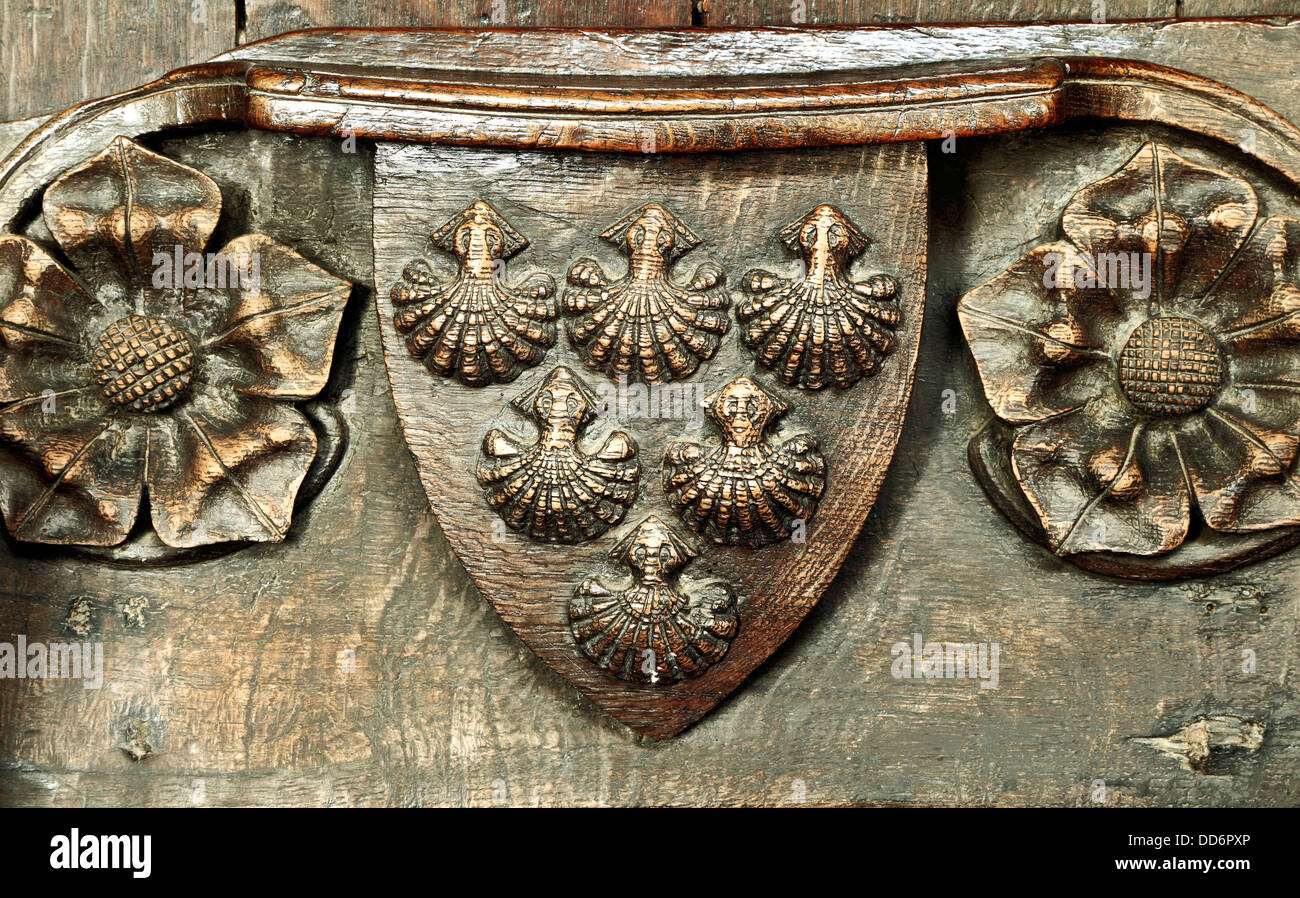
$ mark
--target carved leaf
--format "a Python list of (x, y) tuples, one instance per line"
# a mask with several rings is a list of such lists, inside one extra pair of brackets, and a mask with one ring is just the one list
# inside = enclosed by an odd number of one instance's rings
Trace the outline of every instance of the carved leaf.
[(0, 505), (10, 533), (21, 541), (109, 546), (123, 542), (133, 526), (140, 503), (146, 428), (134, 422), (107, 418), (97, 388), (82, 388), (45, 397), (38, 395), (9, 404), (0, 410)]
[(231, 394), (226, 397), (209, 396), (169, 416), (161, 416), (151, 424), (149, 462), (146, 475), (155, 530), (167, 545), (182, 548), (234, 540), (281, 541), (288, 528), (297, 491), (314, 457), (318, 440), (305, 416), (290, 406)]
[(1300, 414), (1292, 407), (1282, 428), (1274, 428), (1216, 409), (1182, 423), (1177, 432), (1178, 445), (1200, 509), (1210, 527), (1225, 532), (1247, 532), (1300, 523), (1300, 488), (1291, 471), (1300, 443)]
[(1254, 224), (1259, 205), (1252, 186), (1228, 173), (1191, 162), (1163, 145), (1148, 142), (1117, 172), (1078, 191), (1062, 215), (1062, 229), (1078, 248), (1095, 256), (1105, 253), (1148, 254), (1152, 260), (1153, 298), (1157, 303), (1202, 296), (1222, 273)]
[(71, 274), (35, 243), (20, 236), (0, 236), (0, 297), (11, 297), (0, 313), (0, 404), (39, 395), (46, 390), (61, 391), (85, 384), (85, 374), (76, 363), (86, 361), (82, 333), (105, 315), (104, 307), (80, 286)]
[(1042, 521), (1052, 547), (1061, 555), (1100, 550), (1121, 551), (1138, 555), (1153, 555), (1171, 550), (1184, 540), (1189, 523), (1190, 499), (1174, 446), (1167, 432), (1147, 428), (1133, 418), (1118, 400), (1107, 398), (1094, 401), (1077, 410), (1028, 425), (1017, 434), (1012, 451), (1013, 466)]
[(1108, 291), (1080, 288), (1074, 273), (1091, 270), (1072, 245), (1061, 242), (1037, 247), (999, 276), (961, 297), (957, 314), (979, 371), (986, 395), (998, 417), (1013, 423), (1026, 423), (1078, 407), (1105, 392), (1115, 374), (1107, 362), (1124, 320), (1124, 310)]

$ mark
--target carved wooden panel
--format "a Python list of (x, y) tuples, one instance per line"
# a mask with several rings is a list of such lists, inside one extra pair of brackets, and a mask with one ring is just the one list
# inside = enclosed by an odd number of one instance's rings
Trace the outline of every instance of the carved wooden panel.
[[(352, 287), (262, 234), (236, 236), (215, 253), (203, 253), (220, 219), (221, 197), (217, 184), (203, 174), (119, 136), (94, 157), (60, 176), (43, 192), (43, 222), (72, 268), (67, 268), (40, 244), (18, 234), (0, 238), (0, 329), (4, 352), (0, 370), (0, 508), (10, 535), (24, 542), (114, 548), (110, 558), (190, 557), (173, 551), (219, 544), (284, 540), (299, 490), (318, 456), (318, 439), (310, 420), (290, 404), (315, 398), (328, 379), (339, 320)], [(130, 542), (145, 500), (152, 520)]]
[(1148, 142), (1117, 172), (1078, 191), (1061, 214), (1065, 241), (1038, 246), (1000, 277), (962, 297), (957, 310), (997, 418), (971, 445), (977, 473), (1004, 508), (1027, 502), (1037, 518), (1035, 533), (1059, 555), (1105, 572), (1138, 577), (1169, 577), (1217, 571), (1292, 545), (1300, 518), (1300, 499), (1291, 478), (1300, 424), (1292, 353), (1300, 295), (1293, 243), (1300, 221), (1286, 214), (1260, 220), (1258, 195), (1245, 180), (1184, 158), (1164, 144)]
[[(1289, 629), (1294, 613), (1292, 305), (1298, 117), (1288, 73), (1242, 61), (1292, 58), (1295, 27), (1191, 23), (823, 32), (548, 34), (475, 34), (295, 35), (56, 122), (0, 169), (1, 383), (40, 380), (0, 409), (11, 464), (0, 471), (13, 588), (0, 607), (32, 637), (103, 639), (111, 691), (0, 681), (0, 794), (6, 802), (83, 804), (142, 798), (180, 804), (265, 801), (268, 787), (294, 803), (898, 802), (1091, 803), (1145, 804), (1289, 802), (1295, 793)], [(180, 289), (175, 311), (127, 293), (162, 242), (189, 251), (257, 252), (263, 290)], [(1002, 658), (979, 682), (927, 675), (926, 653), (965, 640)], [(89, 442), (49, 428), (45, 389), (56, 406), (114, 426)], [(199, 403), (217, 399), (279, 418), (220, 416)], [(1251, 96), (1190, 76), (1129, 61), (1137, 58), (1216, 78)], [(1150, 289), (1110, 284), (1122, 260)], [(648, 751), (608, 714), (640, 733), (675, 739)], [(86, 297), (106, 311), (53, 320)]]

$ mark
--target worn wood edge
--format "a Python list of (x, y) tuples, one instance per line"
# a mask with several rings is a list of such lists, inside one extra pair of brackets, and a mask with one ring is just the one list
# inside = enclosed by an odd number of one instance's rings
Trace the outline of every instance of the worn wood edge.
[[(228, 54), (214, 62), (178, 70), (151, 84), (76, 106), (41, 126), (0, 165), (0, 226), (10, 226), (21, 207), (63, 168), (89, 156), (114, 135), (136, 136), (176, 127), (224, 122), (298, 133), (508, 148), (543, 148), (617, 151), (688, 152), (859, 144), (993, 134), (1087, 118), (1153, 122), (1208, 135), (1235, 146), (1300, 187), (1300, 130), (1263, 104), (1212, 80), (1145, 62), (1094, 58), (1041, 59), (1009, 66), (915, 74), (901, 81), (887, 73), (817, 89), (802, 106), (797, 94), (811, 83), (807, 75), (774, 86), (769, 76), (703, 91), (649, 77), (620, 81), (623, 98), (606, 97), (604, 113), (592, 116), (586, 107), (592, 84), (550, 84), (546, 113), (524, 112), (537, 88), (503, 90), (466, 80), (394, 81), (356, 73), (324, 72), (329, 90), (357, 94), (348, 100), (301, 93), (312, 84), (303, 71), (323, 67), (308, 59), (277, 65)], [(399, 33), (425, 42), (462, 41), (479, 32), (432, 30)], [(346, 29), (306, 35), (365, 43), (389, 32)], [(259, 43), (260, 52), (274, 54), (303, 36), (295, 32)], [(781, 41), (790, 33), (781, 29), (739, 29), (751, 40)], [(443, 105), (418, 105), (393, 96), (408, 87)], [(890, 29), (813, 29), (849, 39)], [(674, 40), (678, 33), (635, 30), (631, 34)], [(589, 33), (558, 31), (557, 39), (572, 41)], [(897, 93), (920, 89), (923, 98), (893, 99)], [(747, 103), (743, 113), (728, 112), (728, 103)], [(975, 99), (962, 99), (962, 92), (974, 88)]]
[(249, 74), (248, 122), (255, 127), (321, 136), (352, 135), (381, 140), (509, 148), (536, 148), (614, 152), (702, 152), (864, 144), (998, 133), (1048, 125), (1058, 119), (1064, 66), (1055, 60), (1035, 60), (995, 69), (933, 71), (908, 78), (874, 78), (825, 87), (806, 78), (775, 86), (767, 79), (709, 89), (683, 88), (646, 77), (620, 82), (617, 92), (586, 85), (560, 83), (494, 87), (441, 80), (408, 80), (254, 67)]
[[(327, 64), (390, 68), (446, 69), (448, 58), (455, 58), (458, 69), (489, 73), (581, 72), (593, 76), (643, 75), (716, 77), (822, 71), (834, 68), (887, 69), (907, 63), (1006, 58), (976, 51), (1005, 45), (1007, 37), (1024, 44), (1047, 45), (1049, 36), (1067, 34), (1071, 44), (1085, 45), (1093, 38), (1135, 30), (1152, 33), (1169, 29), (1220, 25), (1283, 28), (1300, 24), (1300, 17), (1274, 16), (1254, 17), (1119, 19), (1102, 23), (1057, 21), (965, 23), (911, 23), (799, 26), (730, 26), (662, 29), (650, 28), (486, 28), (314, 27), (262, 38), (215, 57), (213, 61), (265, 61), (311, 58)], [(517, 51), (520, 41), (526, 42), (531, 52), (522, 57)], [(1031, 54), (1042, 56), (1075, 55), (1059, 52)], [(840, 63), (852, 58), (852, 67)]]
[[(1063, 114), (1065, 119), (1093, 118), (1134, 122), (1151, 122), (1198, 133), (1233, 146), (1284, 175), (1295, 186), (1300, 187), (1300, 129), (1264, 104), (1219, 82), (1169, 67), (1121, 59), (1070, 57), (1062, 60), (1067, 69)], [(1159, 108), (1167, 101), (1169, 108)]]
[(156, 81), (122, 93), (82, 103), (50, 118), (13, 149), (0, 165), (0, 228), (10, 231), (26, 204), (46, 185), (66, 169), (90, 158), (116, 136), (136, 137), (177, 127), (207, 124), (242, 124), (245, 119), (247, 62), (208, 63), (178, 70)]
[(912, 103), (958, 102), (1053, 90), (1060, 87), (1066, 68), (1058, 59), (1030, 59), (997, 64), (986, 62), (901, 67), (883, 71), (829, 71), (776, 76), (728, 77), (707, 79), (630, 76), (597, 76), (500, 73), (491, 75), (453, 70), (406, 69), (375, 74), (363, 68), (324, 65), (312, 68), (276, 67), (256, 63), (247, 71), (249, 91), (325, 101), (351, 101), (535, 113), (553, 112), (594, 116), (727, 115), (901, 105)]

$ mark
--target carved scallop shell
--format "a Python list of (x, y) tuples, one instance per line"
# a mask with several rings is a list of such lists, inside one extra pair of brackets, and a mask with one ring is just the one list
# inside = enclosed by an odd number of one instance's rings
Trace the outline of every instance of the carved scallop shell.
[(849, 263), (866, 249), (869, 240), (842, 212), (830, 205), (820, 205), (782, 230), (779, 236), (791, 250), (801, 255), (805, 266), (801, 277), (791, 280), (757, 269), (745, 274), (743, 289), (752, 296), (737, 307), (737, 318), (743, 324), (742, 343), (755, 352), (757, 365), (772, 370), (784, 384), (817, 390), (832, 384), (843, 389), (874, 373), (894, 347), (893, 329), (900, 323), (900, 312), (893, 300), (898, 286), (892, 277), (877, 274), (863, 282), (853, 282), (848, 275)]
[(488, 503), (509, 527), (539, 541), (574, 544), (594, 538), (620, 522), (635, 499), (639, 475), (636, 446), (628, 435), (620, 431), (610, 434), (595, 453), (586, 456), (577, 445), (582, 432), (595, 418), (599, 400), (567, 367), (557, 366), (539, 386), (513, 399), (511, 406), (537, 424), (540, 438), (528, 447), (497, 428), (485, 434), (477, 475)]
[(722, 444), (711, 449), (686, 441), (673, 442), (666, 451), (663, 469), (664, 487), (668, 500), (686, 525), (717, 543), (757, 548), (786, 539), (812, 518), (825, 486), (826, 464), (815, 438), (810, 435), (795, 436), (774, 449), (766, 444), (765, 432), (771, 422), (789, 409), (782, 399), (768, 393), (748, 377), (740, 377), (704, 399), (706, 413), (722, 432)]
[(395, 329), (406, 336), (407, 350), (432, 372), (474, 386), (513, 381), (524, 369), (539, 364), (556, 341), (558, 309), (553, 278), (543, 273), (535, 273), (513, 288), (503, 283), (504, 260), (524, 249), (529, 242), (487, 204), (479, 200), (446, 223), (430, 239), (431, 244), (456, 256), (460, 267), (450, 280), (439, 279), (425, 259), (417, 260), (405, 269), (402, 280), (392, 290)]
[(568, 607), (572, 632), (581, 651), (594, 663), (619, 679), (650, 684), (673, 682), (699, 675), (724, 657), (739, 628), (734, 595), (729, 585), (717, 580), (684, 590), (677, 582), (677, 573), (698, 554), (656, 516), (650, 516), (614, 546), (609, 556), (633, 570), (633, 584), (623, 589), (606, 587), (596, 576), (583, 579)]
[(673, 282), (669, 268), (683, 255), (700, 244), (700, 238), (661, 205), (651, 202), (627, 216), (600, 235), (620, 248), (629, 258), (627, 276), (612, 281), (594, 260), (582, 259), (573, 265), (567, 277), (571, 286), (563, 295), (564, 312), (576, 316), (567, 325), (569, 336), (586, 366), (612, 377), (655, 384), (686, 378), (695, 372), (702, 361), (713, 357), (730, 325), (725, 311), (730, 301), (723, 287), (724, 271), (711, 261), (699, 266), (686, 286)]

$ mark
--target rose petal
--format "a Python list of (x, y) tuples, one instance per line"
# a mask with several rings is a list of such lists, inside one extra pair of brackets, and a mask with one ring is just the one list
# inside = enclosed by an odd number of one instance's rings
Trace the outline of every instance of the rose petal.
[(89, 545), (116, 545), (126, 538), (136, 519), (141, 496), (145, 430), (128, 419), (108, 418), (97, 388), (88, 387), (72, 393), (21, 400), (0, 409), (0, 503), (9, 531), (16, 539), (32, 542)]
[[(1033, 421), (1079, 406), (1107, 391), (1114, 377), (1108, 352), (1126, 315), (1108, 290), (1082, 287), (1072, 274), (1087, 268), (1069, 243), (1040, 245), (998, 277), (964, 295), (957, 305), (958, 316), (973, 354), (990, 404), (1002, 419), (1015, 424)], [(1049, 278), (1058, 286), (1046, 286)]]
[(216, 184), (200, 171), (149, 151), (125, 137), (117, 137), (98, 155), (61, 176), (45, 192), (43, 207), (46, 226), (86, 279), (99, 285), (101, 280), (140, 287), (152, 286), (156, 255), (172, 260), (178, 246), (183, 254), (203, 251), (217, 224), (221, 209), (221, 194)]
[(108, 312), (76, 282), (72, 275), (32, 241), (18, 236), (0, 236), (0, 347), (0, 404), (86, 384), (86, 332), (97, 334)]
[(1267, 378), (1266, 370), (1280, 366), (1294, 373), (1297, 369), (1295, 356), (1300, 345), (1300, 220), (1285, 216), (1274, 216), (1259, 225), (1217, 286), (1193, 312), (1216, 331), (1227, 355), (1246, 379)]
[(1155, 556), (1178, 547), (1186, 536), (1191, 512), (1188, 491), (1169, 431), (1139, 423), (1119, 399), (1097, 400), (1080, 409), (1027, 426), (1018, 432), (1012, 447), (1012, 465), (1019, 482), (1041, 522), (1052, 548), (1060, 555), (1094, 551), (1106, 551)]
[(1176, 433), (1177, 442), (1203, 516), (1210, 527), (1223, 532), (1247, 532), (1300, 523), (1300, 487), (1290, 475), (1300, 440), (1300, 423), (1295, 415), (1281, 427), (1269, 426), (1237, 416), (1219, 406), (1179, 423)]
[(155, 530), (166, 544), (175, 547), (188, 547), (231, 541), (281, 541), (289, 527), (296, 493), (316, 453), (317, 439), (306, 417), (290, 406), (230, 394), (221, 397), (206, 395), (159, 419), (152, 429), (147, 481)]
[(252, 271), (256, 276), (252, 282), (230, 287), (213, 299), (225, 307), (206, 346), (229, 350), (251, 377), (239, 389), (251, 395), (290, 400), (311, 399), (326, 385), (340, 322), (352, 286), (263, 234), (251, 234), (236, 238), (223, 248), (220, 255), (240, 261), (226, 270)]
[[(1113, 174), (1078, 191), (1067, 206), (1062, 217), (1063, 230), (1080, 249), (1096, 257), (1106, 254), (1122, 254), (1130, 268), (1130, 284), (1111, 285), (1141, 292), (1140, 278), (1133, 275), (1133, 259), (1153, 274), (1154, 299), (1166, 315), (1200, 298), (1219, 276), (1249, 233), (1258, 212), (1258, 200), (1250, 185), (1229, 173), (1190, 162), (1165, 146), (1148, 141), (1127, 163)], [(1112, 255), (1098, 259), (1098, 267), (1105, 270), (1122, 259)]]

